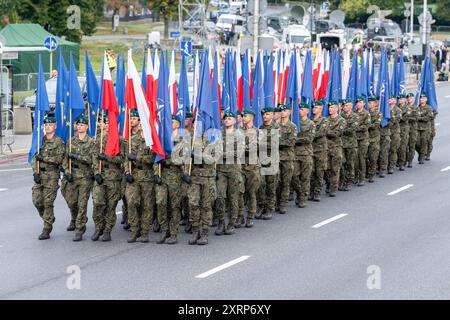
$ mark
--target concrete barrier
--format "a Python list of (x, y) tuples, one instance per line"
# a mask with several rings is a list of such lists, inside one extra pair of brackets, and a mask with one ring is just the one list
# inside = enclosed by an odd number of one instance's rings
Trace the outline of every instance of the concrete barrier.
[(18, 134), (28, 134), (32, 133), (32, 127), (31, 110), (28, 108), (18, 107), (14, 107), (14, 121), (15, 133)]

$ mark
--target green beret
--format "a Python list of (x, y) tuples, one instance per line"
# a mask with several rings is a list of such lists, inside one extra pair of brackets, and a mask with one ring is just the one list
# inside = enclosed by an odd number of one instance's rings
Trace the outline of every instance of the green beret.
[(361, 96), (357, 98), (357, 102), (364, 101), (365, 103), (365, 99), (366, 100), (364, 96)]
[(424, 93), (422, 93), (421, 92), (420, 97), (426, 97), (428, 96)]
[(333, 100), (329, 102), (328, 105), (329, 106), (335, 105), (339, 105), (339, 103), (337, 101)]
[(251, 110), (243, 110), (241, 113), (242, 116), (246, 114), (250, 114), (254, 116), (255, 116), (255, 113)]
[(137, 109), (131, 109), (130, 112), (130, 117), (135, 117), (140, 118), (139, 113)]
[(191, 112), (187, 112), (186, 111), (185, 118), (194, 118), (194, 114)]
[(54, 113), (52, 112), (48, 113), (47, 113), (43, 120), (44, 124), (49, 123), (56, 123), (56, 117)]
[(275, 107), (274, 110), (274, 112), (281, 112), (281, 111), (280, 107)]
[(390, 95), (389, 99), (396, 99), (398, 98), (394, 95)]
[(181, 125), (181, 118), (180, 117), (176, 115), (172, 115), (172, 120), (178, 121)]
[(310, 105), (305, 103), (301, 103), (299, 106), (299, 108), (301, 108), (310, 109)]
[(75, 122), (77, 124), (83, 124), (87, 125), (89, 124), (88, 119), (84, 114), (83, 114), (79, 116)]
[(284, 104), (283, 104), (279, 107), (280, 111), (286, 110), (290, 110), (290, 107), (288, 105)]
[(273, 112), (276, 110), (272, 107), (266, 107), (261, 110), (261, 114), (263, 114), (267, 112)]
[(406, 96), (407, 98), (414, 97), (414, 94), (412, 93), (408, 93)]
[(343, 104), (352, 103), (354, 102), (350, 99), (342, 99), (341, 102)]
[(224, 111), (223, 118), (224, 120), (226, 117), (230, 117), (237, 118), (237, 117), (233, 112), (229, 111), (225, 112)]
[(322, 100), (323, 99), (319, 99), (319, 100), (312, 103), (313, 107), (318, 106), (324, 106), (324, 104)]
[(397, 99), (406, 98), (406, 95), (404, 94), (399, 94), (397, 97)]
[(377, 101), (377, 97), (373, 96), (370, 96), (368, 99), (369, 102)]

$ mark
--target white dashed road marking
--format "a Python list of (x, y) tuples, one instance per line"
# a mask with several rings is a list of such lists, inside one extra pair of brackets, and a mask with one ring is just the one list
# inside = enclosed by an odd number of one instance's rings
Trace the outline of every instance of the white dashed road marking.
[(440, 123), (435, 123), (435, 127), (440, 126)]
[(414, 184), (408, 184), (404, 186), (389, 193), (387, 195), (391, 196), (410, 188), (414, 186)]
[(6, 169), (0, 170), (0, 172), (9, 172), (18, 171), (22, 171), (31, 170), (31, 168), (20, 168), (18, 169)]
[(194, 277), (197, 278), (205, 278), (211, 275), (221, 271), (234, 265), (243, 261), (244, 261), (251, 257), (246, 255), (245, 255), (230, 261), (217, 267), (203, 273), (196, 276)]
[(348, 215), (347, 213), (344, 213), (337, 215), (331, 218), (321, 222), (317, 224), (312, 226), (312, 228), (319, 228), (334, 221), (335, 221)]
[(0, 188), (0, 192), (8, 190), (9, 189), (4, 188)]
[(445, 172), (449, 170), (450, 170), (450, 166), (448, 166), (440, 170), (441, 172)]

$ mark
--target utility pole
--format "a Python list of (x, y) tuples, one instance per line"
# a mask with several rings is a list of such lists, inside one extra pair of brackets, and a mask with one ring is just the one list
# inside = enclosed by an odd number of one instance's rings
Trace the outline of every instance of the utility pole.
[(423, 11), (423, 20), (424, 18), (423, 27), (423, 36), (422, 40), (423, 48), (423, 54), (424, 60), (427, 53), (427, 30), (428, 26), (427, 21), (427, 0), (424, 0)]
[(259, 11), (259, 0), (255, 0), (254, 3), (254, 10), (255, 10), (254, 14), (254, 18), (253, 22), (254, 26), (254, 35), (253, 52), (253, 56), (255, 60), (258, 52), (258, 46), (259, 26), (259, 16), (260, 18)]
[(413, 39), (413, 31), (414, 15), (414, 0), (411, 0), (411, 13), (410, 20), (411, 18), (410, 25), (410, 35), (412, 41)]

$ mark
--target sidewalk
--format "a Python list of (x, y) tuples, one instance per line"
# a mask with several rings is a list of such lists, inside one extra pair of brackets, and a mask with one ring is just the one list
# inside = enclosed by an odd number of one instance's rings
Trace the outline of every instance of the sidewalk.
[(0, 154), (0, 164), (4, 163), (20, 158), (26, 158), (28, 154), (30, 147), (32, 138), (32, 134), (28, 134), (24, 135), (15, 135), (15, 142), (11, 145), (12, 153), (7, 145), (3, 147), (3, 154)]

